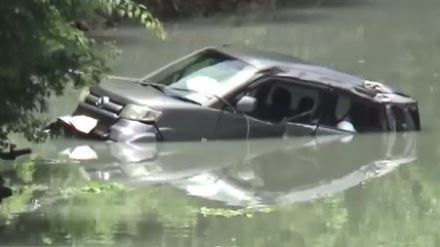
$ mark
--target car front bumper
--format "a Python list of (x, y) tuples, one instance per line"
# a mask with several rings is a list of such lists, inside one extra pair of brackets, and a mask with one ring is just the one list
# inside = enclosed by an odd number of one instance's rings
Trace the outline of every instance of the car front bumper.
[(67, 135), (71, 135), (91, 139), (95, 139), (108, 140), (116, 142), (135, 143), (147, 143), (156, 142), (160, 138), (159, 132), (155, 125), (122, 118), (111, 124), (101, 122), (101, 120), (85, 115), (76, 115), (72, 116), (66, 116), (58, 118), (58, 122), (63, 127)]
[(155, 142), (161, 139), (161, 136), (157, 127), (154, 123), (146, 123), (138, 121), (121, 118), (117, 112), (110, 112), (109, 110), (100, 108), (86, 103), (80, 103), (72, 115), (73, 116), (86, 116), (89, 118), (97, 120), (97, 124), (90, 132), (84, 133), (80, 133), (68, 123), (63, 122), (67, 129), (67, 133), (92, 138), (97, 138), (105, 140), (110, 140), (116, 142), (129, 142), (144, 143)]
[(145, 143), (154, 142), (158, 140), (158, 132), (157, 128), (153, 125), (140, 122), (121, 118), (115, 124), (111, 126), (108, 134), (108, 138), (113, 141), (118, 142), (126, 142)]

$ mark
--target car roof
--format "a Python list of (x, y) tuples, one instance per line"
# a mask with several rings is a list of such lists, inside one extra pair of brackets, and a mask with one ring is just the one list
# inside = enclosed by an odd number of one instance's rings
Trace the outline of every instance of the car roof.
[(338, 71), (325, 67), (307, 62), (295, 57), (279, 53), (248, 48), (242, 48), (227, 46), (219, 48), (213, 48), (217, 51), (236, 58), (252, 66), (261, 71), (268, 70), (275, 68), (279, 69), (278, 74), (288, 77), (292, 77), (300, 79), (305, 79), (309, 77), (313, 77), (315, 82), (320, 82), (338, 87), (352, 87), (358, 85), (362, 85), (365, 80), (359, 77)]
[[(384, 93), (379, 91), (375, 92), (364, 85), (369, 81), (357, 76), (335, 70), (330, 68), (304, 61), (298, 58), (291, 56), (275, 52), (267, 51), (244, 47), (239, 47), (226, 45), (221, 47), (209, 47), (204, 49), (213, 50), (238, 59), (255, 68), (262, 73), (272, 74), (280, 77), (293, 78), (308, 82), (327, 86), (343, 90), (367, 99), (374, 100), (376, 93)], [(396, 97), (391, 97), (391, 101), (397, 100), (398, 101), (413, 101), (410, 97), (399, 92), (385, 85), (389, 93)]]

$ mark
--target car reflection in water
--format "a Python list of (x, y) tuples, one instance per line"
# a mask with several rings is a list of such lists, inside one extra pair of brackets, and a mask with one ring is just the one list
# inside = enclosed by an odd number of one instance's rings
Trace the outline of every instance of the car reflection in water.
[(95, 180), (133, 184), (166, 184), (184, 191), (189, 195), (222, 202), (232, 206), (249, 206), (278, 205), (304, 202), (332, 195), (393, 171), (401, 165), (410, 163), (416, 160), (416, 141), (414, 133), (406, 133), (400, 134), (393, 133), (384, 135), (334, 136), (325, 136), (310, 138), (266, 140), (190, 143), (137, 144), (115, 143), (84, 145), (65, 149), (63, 153), (82, 166), (91, 180)]

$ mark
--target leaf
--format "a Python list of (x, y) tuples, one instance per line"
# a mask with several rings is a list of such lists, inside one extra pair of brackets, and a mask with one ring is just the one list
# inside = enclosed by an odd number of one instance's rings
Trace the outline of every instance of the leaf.
[(118, 11), (118, 13), (121, 17), (125, 16), (125, 12), (126, 13), (124, 9), (118, 9), (117, 13)]
[(45, 236), (43, 236), (42, 240), (44, 244), (48, 245), (52, 245), (53, 244), (53, 240), (49, 237)]
[(134, 12), (134, 16), (137, 17), (139, 17), (141, 13), (141, 9), (139, 8), (137, 8)]

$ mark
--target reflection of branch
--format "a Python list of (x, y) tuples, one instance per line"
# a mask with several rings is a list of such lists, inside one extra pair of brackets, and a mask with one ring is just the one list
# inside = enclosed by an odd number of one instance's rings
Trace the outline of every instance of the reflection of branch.
[(4, 186), (4, 180), (0, 175), (0, 202), (1, 204), (2, 200), (8, 197), (12, 196), (12, 194), (13, 194), (11, 189), (7, 187)]
[(24, 155), (29, 154), (32, 152), (31, 149), (28, 148), (24, 149), (15, 149), (16, 146), (12, 144), (10, 146), (10, 150), (7, 152), (0, 152), (0, 159), (7, 160), (14, 160), (18, 157)]

